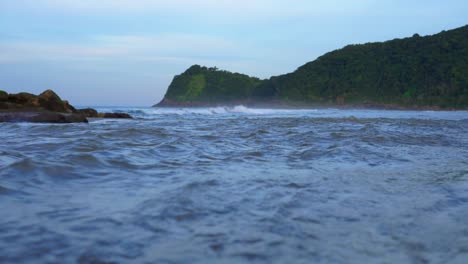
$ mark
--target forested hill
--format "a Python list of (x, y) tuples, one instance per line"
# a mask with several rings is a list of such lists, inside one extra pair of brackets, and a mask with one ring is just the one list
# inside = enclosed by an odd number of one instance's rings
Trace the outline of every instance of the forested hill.
[(254, 90), (259, 86), (262, 81), (260, 79), (242, 74), (220, 70), (215, 67), (211, 68), (204, 67), (197, 65), (193, 65), (183, 73), (174, 77), (163, 100), (160, 104), (165, 105), (177, 105), (206, 104), (214, 104), (220, 102), (226, 102), (244, 100), (252, 96)]
[(393, 40), (381, 43), (370, 43), (359, 45), (350, 45), (338, 50), (328, 53), (288, 74), (272, 77), (268, 80), (261, 80), (244, 75), (197, 66), (193, 66), (183, 74), (175, 77), (168, 90), (165, 98), (183, 104), (189, 102), (213, 102), (270, 100), (294, 103), (297, 102), (309, 104), (345, 104), (354, 105), (377, 104), (387, 104), (405, 106), (432, 106), (454, 108), (468, 108), (468, 25), (460, 28), (430, 36), (422, 37), (416, 34), (409, 38)]

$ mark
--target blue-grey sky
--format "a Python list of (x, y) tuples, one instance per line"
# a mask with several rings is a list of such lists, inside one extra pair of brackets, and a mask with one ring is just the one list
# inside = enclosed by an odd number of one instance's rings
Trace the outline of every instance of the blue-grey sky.
[(301, 65), (329, 51), (351, 44), (379, 41), (410, 36), (415, 33), (427, 35), (468, 24), (468, 1), (464, 0), (284, 0), (117, 0), (0, 0), (0, 90), (15, 92), (23, 91), (38, 93), (46, 89), (53, 89), (63, 98), (75, 105), (98, 105), (149, 106), (159, 101), (163, 96), (174, 75), (182, 72), (192, 64), (211, 66), (264, 78), (293, 71)]

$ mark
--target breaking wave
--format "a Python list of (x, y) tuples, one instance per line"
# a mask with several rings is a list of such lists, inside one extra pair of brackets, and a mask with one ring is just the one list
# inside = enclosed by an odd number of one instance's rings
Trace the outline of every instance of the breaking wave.
[(360, 109), (349, 109), (343, 110), (330, 108), (328, 109), (307, 109), (253, 108), (239, 105), (237, 106), (201, 107), (185, 108), (175, 108), (170, 107), (166, 108), (152, 107), (133, 107), (95, 108), (101, 112), (119, 112), (128, 113), (138, 118), (147, 119), (158, 118), (162, 115), (193, 116), (213, 116), (224, 117), (261, 116), (266, 118), (271, 117), (296, 117), (319, 118), (364, 118), (409, 119), (438, 120), (464, 120), (468, 119), (468, 111), (400, 111), (396, 110), (380, 111), (371, 111)]
[(195, 108), (117, 108), (119, 109), (111, 108), (98, 108), (99, 111), (107, 112), (111, 111), (118, 112), (126, 112), (137, 116), (144, 117), (148, 117), (154, 115), (224, 115), (228, 114), (251, 115), (267, 115), (290, 114), (296, 114), (300, 112), (309, 113), (318, 111), (313, 109), (301, 110), (279, 109), (273, 109), (251, 108), (241, 105), (237, 106), (225, 106), (211, 107), (201, 108), (203, 107)]

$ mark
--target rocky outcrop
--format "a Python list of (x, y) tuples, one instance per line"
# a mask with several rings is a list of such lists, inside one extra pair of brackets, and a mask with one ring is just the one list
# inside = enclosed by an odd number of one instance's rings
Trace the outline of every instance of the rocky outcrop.
[(6, 101), (8, 98), (8, 93), (7, 93), (4, 91), (0, 90), (0, 102)]
[(62, 113), (77, 113), (77, 110), (66, 101), (63, 101), (56, 93), (51, 90), (47, 90), (37, 96), (33, 94), (23, 92), (16, 94), (9, 94), (5, 92), (1, 91), (0, 94), (0, 111), (32, 111), (39, 112), (46, 111)]
[(85, 116), (77, 112), (75, 108), (66, 101), (63, 101), (56, 93), (51, 90), (47, 90), (39, 95), (24, 92), (15, 94), (9, 94), (3, 91), (0, 91), (0, 122), (24, 122), (47, 123), (75, 123), (79, 122), (84, 123), (88, 122)]
[(68, 101), (62, 100), (53, 90), (47, 90), (38, 95), (23, 92), (15, 94), (9, 94), (0, 90), (0, 122), (29, 122), (52, 123), (65, 123), (88, 122), (87, 117), (100, 118), (133, 118), (129, 115), (124, 113), (98, 113), (95, 109), (89, 108), (78, 110), (73, 107)]
[(50, 111), (57, 112), (77, 113), (77, 110), (66, 101), (62, 101), (60, 97), (55, 93), (51, 90), (46, 90), (46, 91), (40, 94), (37, 99), (37, 103), (39, 106), (44, 108)]
[(69, 113), (45, 112), (0, 112), (0, 122), (21, 122), (44, 123), (88, 123), (86, 117), (80, 114)]
[(87, 117), (92, 118), (111, 118), (126, 119), (130, 119), (134, 118), (130, 115), (125, 113), (98, 113), (95, 109), (89, 108), (84, 108), (86, 109), (81, 109), (77, 110), (79, 113)]
[(98, 112), (94, 109), (90, 108), (86, 108), (84, 109), (78, 109), (77, 111), (81, 114), (85, 116), (85, 117), (96, 118), (98, 117)]
[(100, 118), (110, 118), (127, 119), (132, 119), (132, 116), (128, 115), (130, 114), (122, 113), (99, 113), (98, 116)]

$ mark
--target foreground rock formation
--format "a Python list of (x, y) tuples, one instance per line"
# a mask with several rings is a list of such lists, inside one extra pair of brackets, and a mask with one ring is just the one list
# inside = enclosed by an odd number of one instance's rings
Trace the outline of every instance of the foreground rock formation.
[(16, 94), (9, 94), (3, 91), (0, 91), (0, 110), (13, 112), (16, 111), (35, 111), (37, 112), (46, 111), (64, 113), (77, 113), (77, 110), (66, 101), (62, 100), (56, 93), (51, 90), (47, 90), (37, 96), (33, 94), (23, 92)]
[(24, 122), (47, 123), (88, 123), (87, 117), (106, 118), (132, 118), (130, 115), (122, 113), (99, 113), (95, 110), (90, 108), (81, 110), (78, 110), (68, 103), (70, 102), (61, 99), (53, 90), (47, 90), (38, 95), (27, 93), (9, 94), (0, 90), (0, 122)]
[(87, 123), (88, 121), (84, 115), (78, 114), (71, 114), (51, 112), (0, 112), (0, 122), (21, 122), (44, 123)]

